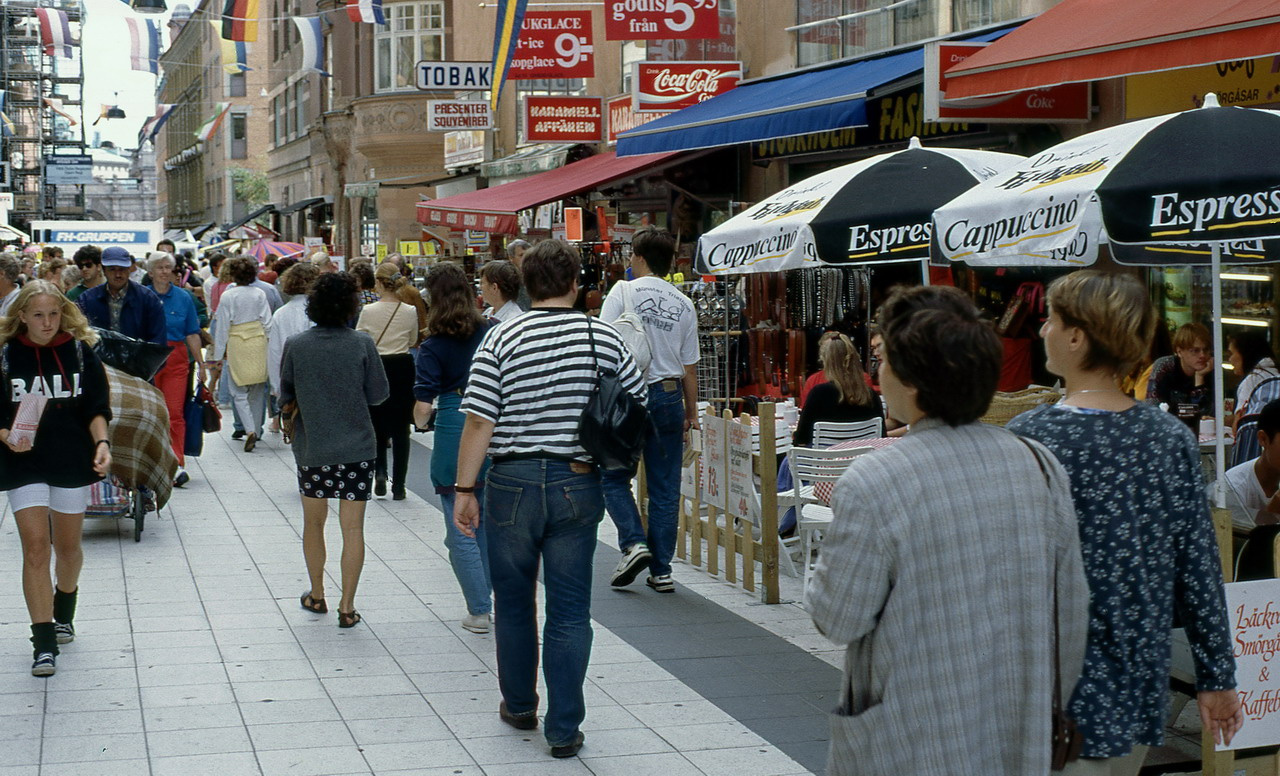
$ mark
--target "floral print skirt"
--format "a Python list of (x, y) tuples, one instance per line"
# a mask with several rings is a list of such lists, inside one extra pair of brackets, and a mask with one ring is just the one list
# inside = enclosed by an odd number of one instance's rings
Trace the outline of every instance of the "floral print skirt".
[(302, 495), (310, 498), (325, 499), (333, 498), (351, 501), (368, 501), (371, 497), (375, 463), (372, 459), (354, 463), (314, 466), (298, 466), (299, 489)]

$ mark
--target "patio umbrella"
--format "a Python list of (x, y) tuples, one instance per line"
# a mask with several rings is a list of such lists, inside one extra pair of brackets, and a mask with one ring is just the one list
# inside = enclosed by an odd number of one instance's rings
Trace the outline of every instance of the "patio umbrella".
[(733, 274), (777, 271), (817, 265), (855, 265), (926, 260), (929, 254), (932, 212), (940, 205), (1024, 158), (1016, 155), (965, 149), (924, 148), (914, 136), (907, 149), (865, 159), (821, 173), (795, 184), (744, 211), (702, 236), (698, 242), (697, 267), (704, 274)]
[(246, 254), (253, 257), (261, 263), (269, 256), (285, 257), (301, 254), (305, 249), (304, 245), (292, 242), (264, 240), (256, 241)]
[[(938, 209), (934, 216), (935, 249), (948, 259), (979, 263), (1091, 263), (1101, 241), (1109, 241), (1116, 261), (1137, 264), (1208, 264), (1212, 267), (1214, 351), (1222, 359), (1220, 263), (1224, 251), (1238, 264), (1280, 260), (1274, 240), (1280, 239), (1280, 158), (1273, 152), (1280, 142), (1280, 111), (1220, 107), (1211, 93), (1200, 109), (1135, 121), (1083, 135), (1051, 148), (986, 181)], [(1223, 507), (1223, 385), (1221, 369), (1215, 369), (1217, 501)]]

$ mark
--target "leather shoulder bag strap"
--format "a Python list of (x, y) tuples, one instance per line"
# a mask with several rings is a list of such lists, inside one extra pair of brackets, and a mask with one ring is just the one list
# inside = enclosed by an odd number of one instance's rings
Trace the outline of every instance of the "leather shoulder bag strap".
[(375, 349), (380, 345), (381, 340), (386, 333), (399, 311), (399, 303), (397, 303), (397, 307), (392, 312), (384, 328), (375, 341)]

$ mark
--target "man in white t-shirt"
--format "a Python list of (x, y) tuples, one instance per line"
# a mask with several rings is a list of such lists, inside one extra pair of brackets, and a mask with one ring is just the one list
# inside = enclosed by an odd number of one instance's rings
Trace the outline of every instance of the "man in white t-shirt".
[(1228, 486), (1228, 504), (1231, 509), (1233, 522), (1238, 529), (1251, 530), (1257, 525), (1280, 523), (1280, 464), (1280, 399), (1265, 405), (1258, 416), (1257, 431), (1261, 453), (1258, 458), (1235, 466), (1226, 472), (1225, 479)]
[[(630, 585), (642, 567), (650, 568), (646, 583), (657, 592), (674, 593), (670, 564), (675, 551), (684, 434), (697, 426), (697, 388), (696, 365), (699, 359), (696, 316), (692, 303), (679, 289), (661, 278), (670, 273), (675, 253), (675, 240), (668, 232), (646, 227), (633, 236), (631, 268), (636, 279), (628, 283), (633, 312), (641, 319), (652, 356), (645, 378), (648, 388), (647, 404), (653, 425), (647, 438), (644, 455), (649, 503), (647, 535), (630, 487), (635, 471), (607, 472), (602, 474), (606, 507), (617, 528), (623, 557), (610, 580), (614, 587)], [(602, 304), (601, 319), (611, 323), (626, 312), (622, 285), (616, 285)]]

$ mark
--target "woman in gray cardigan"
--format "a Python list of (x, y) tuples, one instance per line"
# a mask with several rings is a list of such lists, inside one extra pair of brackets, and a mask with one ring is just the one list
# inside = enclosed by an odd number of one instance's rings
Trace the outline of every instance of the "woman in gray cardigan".
[(892, 447), (855, 458), (836, 486), (832, 506), (835, 518), (825, 535), (809, 595), (812, 616), (821, 633), (847, 649), (840, 707), (833, 714), (828, 774), (834, 776), (969, 774), (1020, 776), (1048, 775), (1056, 629), (1061, 699), (1069, 698), (1084, 658), (1088, 596), (1069, 484), (1061, 465), (1041, 445), (976, 421), (989, 405), (998, 380), (1002, 353), (999, 338), (980, 318), (971, 301), (954, 288), (928, 287), (897, 292), (882, 308), (881, 384), (889, 415), (910, 424), (910, 433)]
[(371, 495), (376, 453), (375, 435), (368, 408), (387, 399), (389, 384), (371, 336), (345, 326), (360, 309), (357, 284), (350, 275), (340, 272), (319, 276), (310, 294), (306, 312), (316, 327), (290, 337), (285, 344), (281, 367), (281, 408), (296, 402), (297, 411), (292, 443), (304, 512), (303, 552), (312, 586), (301, 595), (301, 607), (318, 614), (329, 611), (324, 599), (325, 527), (329, 498), (340, 499), (339, 514), (343, 538), (342, 569), (342, 594), (338, 607), (339, 628), (350, 628), (361, 620), (353, 602), (364, 560), (363, 524), (366, 504)]

